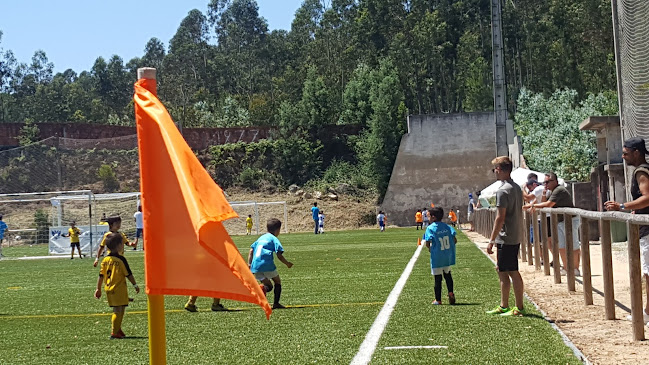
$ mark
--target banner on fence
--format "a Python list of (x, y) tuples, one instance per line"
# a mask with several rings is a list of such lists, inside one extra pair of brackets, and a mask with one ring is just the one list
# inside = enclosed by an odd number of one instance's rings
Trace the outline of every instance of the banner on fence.
[[(92, 245), (90, 239), (90, 226), (77, 226), (81, 231), (79, 238), (82, 253), (92, 255), (92, 251), (96, 250), (103, 236), (108, 230), (108, 225), (97, 225), (92, 227)], [(52, 226), (49, 230), (49, 254), (70, 254), (71, 246), (69, 237), (62, 236), (68, 232), (69, 226)]]

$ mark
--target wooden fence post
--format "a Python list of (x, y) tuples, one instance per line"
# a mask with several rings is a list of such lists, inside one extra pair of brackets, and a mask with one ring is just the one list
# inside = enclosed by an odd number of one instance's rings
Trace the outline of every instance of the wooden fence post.
[(540, 231), (541, 235), (540, 239), (540, 243), (542, 246), (542, 252), (544, 267), (544, 274), (548, 276), (550, 275), (550, 267), (549, 252), (549, 248), (547, 240), (548, 236), (548, 232), (547, 217), (545, 213), (540, 213)]
[(551, 213), (551, 232), (552, 254), (553, 258), (554, 280), (555, 284), (561, 283), (561, 279), (560, 266), (561, 266), (560, 259), (558, 244), (558, 234), (557, 230), (558, 224), (558, 218), (557, 214)]
[(628, 232), (628, 250), (629, 270), (630, 282), (631, 308), (633, 335), (635, 341), (641, 341), (645, 339), (644, 336), (643, 303), (642, 292), (640, 255), (639, 238), (639, 226), (635, 224), (627, 224)]
[(519, 253), (522, 261), (525, 262), (527, 261), (527, 243), (529, 239), (529, 231), (525, 230), (527, 226), (525, 221), (526, 219), (526, 214), (523, 210), (523, 223), (521, 228), (522, 232), (521, 231), (522, 235), (521, 249)]
[(592, 305), (593, 303), (592, 287), (591, 268), (590, 256), (589, 237), (589, 219), (583, 218), (582, 216), (581, 221), (580, 231), (581, 235), (581, 247), (582, 269), (583, 288), (584, 294), (584, 300), (586, 305)]
[(530, 243), (533, 237), (530, 234), (529, 223), (532, 217), (530, 213), (526, 211), (525, 215), (526, 219), (526, 222), (525, 226), (527, 238), (528, 238), (525, 243), (526, 243), (527, 255), (527, 262), (529, 266), (535, 265), (534, 264), (534, 260), (532, 247)]
[(574, 260), (574, 253), (573, 230), (572, 215), (568, 214), (564, 214), (565, 241), (566, 245), (565, 249), (566, 251), (566, 263), (564, 263), (565, 269), (567, 273), (567, 286), (569, 291), (576, 291), (575, 285)]
[(615, 301), (613, 276), (612, 259), (612, 246), (610, 221), (606, 220), (600, 220), (601, 244), (602, 257), (603, 277), (604, 290), (605, 310), (606, 319), (611, 320), (615, 320)]
[(538, 219), (538, 213), (535, 209), (531, 215), (530, 223), (529, 225), (533, 233), (534, 249), (534, 263), (536, 271), (541, 269), (541, 259), (540, 238), (539, 229), (536, 223)]

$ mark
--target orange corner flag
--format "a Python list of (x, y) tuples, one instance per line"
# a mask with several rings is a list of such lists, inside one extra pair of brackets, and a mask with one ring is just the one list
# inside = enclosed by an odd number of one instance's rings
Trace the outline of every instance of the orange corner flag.
[(164, 106), (150, 90), (155, 90), (155, 80), (140, 79), (136, 82), (134, 96), (140, 164), (142, 202), (145, 230), (147, 234), (145, 258), (146, 293), (150, 295), (193, 295), (238, 300), (257, 304), (263, 308), (268, 318), (272, 311), (265, 296), (236, 246), (222, 224), (224, 220), (238, 216), (228, 203), (221, 188), (217, 185), (202, 166), (177, 129)]

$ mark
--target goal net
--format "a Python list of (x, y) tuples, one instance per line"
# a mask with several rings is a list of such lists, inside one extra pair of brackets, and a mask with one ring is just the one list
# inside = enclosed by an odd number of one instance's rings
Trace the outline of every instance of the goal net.
[(27, 244), (47, 244), (49, 254), (70, 254), (70, 238), (66, 237), (72, 221), (81, 230), (80, 243), (82, 253), (89, 255), (96, 250), (103, 235), (108, 229), (107, 225), (99, 224), (103, 214), (109, 215), (119, 215), (123, 218), (122, 229), (127, 235), (135, 235), (135, 225), (133, 215), (139, 204), (139, 193), (94, 194), (89, 190), (74, 191), (42, 192), (29, 193), (0, 194), (0, 201), (2, 208), (0, 213), (8, 227), (3, 246)]
[(231, 219), (225, 221), (224, 225), (230, 235), (242, 235), (247, 233), (246, 228), (246, 219), (250, 216), (253, 221), (252, 234), (257, 235), (264, 233), (266, 230), (266, 221), (271, 218), (276, 218), (282, 220), (282, 232), (288, 233), (288, 224), (287, 220), (288, 216), (286, 201), (268, 202), (244, 201), (239, 202), (228, 202), (240, 217)]

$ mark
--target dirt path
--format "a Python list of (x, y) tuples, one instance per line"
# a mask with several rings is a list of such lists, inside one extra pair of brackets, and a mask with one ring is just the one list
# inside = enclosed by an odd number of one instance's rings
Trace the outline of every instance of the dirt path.
[[(583, 288), (578, 280), (575, 292), (568, 292), (565, 275), (560, 284), (555, 284), (553, 276), (545, 276), (542, 270), (538, 271), (526, 262), (520, 262), (520, 270), (525, 283), (525, 291), (537, 304), (561, 329), (593, 364), (641, 364), (649, 362), (649, 341), (633, 342), (631, 322), (625, 319), (629, 313), (624, 307), (630, 308), (630, 300), (628, 266), (626, 258), (626, 243), (613, 244), (613, 263), (615, 298), (619, 303), (616, 307), (616, 320), (605, 320), (601, 250), (598, 242), (590, 243), (594, 305), (588, 306), (584, 305)], [(488, 239), (474, 232), (465, 231), (468, 237), (482, 249), (486, 250)], [(645, 336), (649, 338), (649, 327), (645, 327)]]

